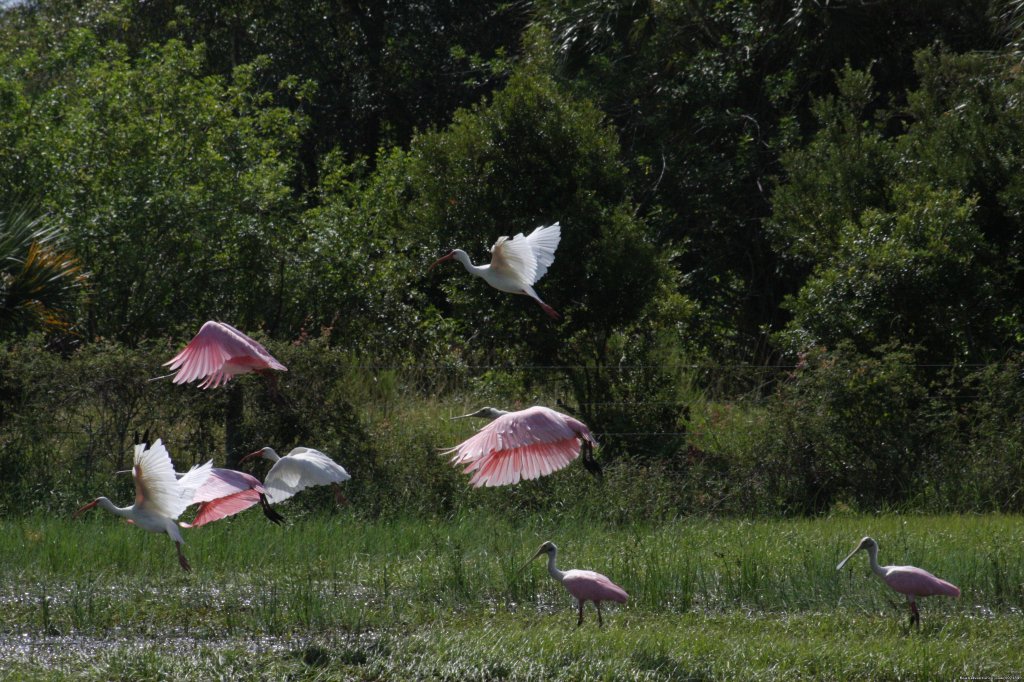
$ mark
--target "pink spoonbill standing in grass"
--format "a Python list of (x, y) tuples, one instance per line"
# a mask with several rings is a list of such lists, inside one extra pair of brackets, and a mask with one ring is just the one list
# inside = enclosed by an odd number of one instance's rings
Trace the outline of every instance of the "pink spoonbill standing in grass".
[(332, 485), (339, 505), (345, 502), (339, 484), (351, 478), (347, 471), (322, 452), (308, 447), (296, 447), (283, 457), (279, 456), (274, 449), (266, 446), (242, 458), (240, 464), (252, 458), (263, 458), (273, 463), (262, 484), (265, 489), (266, 500), (271, 504), (276, 504), (289, 498), (308, 487), (323, 485)]
[(592, 451), (596, 441), (587, 426), (577, 419), (543, 406), (534, 406), (519, 411), (507, 412), (491, 407), (485, 407), (473, 413), (454, 418), (480, 417), (493, 420), (463, 443), (446, 450), (442, 454), (454, 454), (450, 460), (454, 466), (466, 465), (463, 473), (472, 474), (470, 484), (474, 487), (508, 485), (550, 474), (567, 466), (582, 453), (585, 467), (600, 478), (601, 471)]
[(195, 492), (206, 482), (212, 467), (212, 460), (178, 477), (175, 473), (169, 454), (158, 438), (149, 449), (145, 444), (136, 444), (134, 454), (133, 475), (136, 493), (134, 505), (122, 508), (115, 505), (106, 497), (100, 497), (85, 505), (75, 512), (76, 517), (98, 505), (144, 530), (157, 533), (166, 533), (176, 545), (179, 562), (183, 570), (190, 571), (190, 566), (182, 551), (183, 539), (175, 521), (192, 502)]
[(178, 522), (182, 528), (194, 528), (238, 513), (260, 502), (266, 518), (279, 525), (285, 519), (269, 506), (264, 486), (257, 478), (245, 472), (228, 469), (215, 468), (210, 471), (208, 479), (194, 494), (192, 503), (200, 505), (192, 522)]
[(624, 590), (602, 574), (588, 570), (574, 569), (562, 572), (556, 566), (557, 548), (553, 542), (545, 541), (530, 559), (531, 562), (542, 554), (548, 554), (547, 569), (552, 578), (562, 583), (568, 591), (578, 602), (578, 616), (577, 627), (582, 626), (584, 615), (584, 603), (589, 600), (594, 603), (598, 614), (599, 626), (603, 626), (601, 607), (601, 601), (627, 602), (628, 596)]
[(428, 268), (428, 272), (441, 262), (452, 259), (459, 261), (471, 275), (482, 278), (493, 287), (504, 292), (528, 296), (537, 302), (549, 317), (557, 320), (560, 316), (552, 307), (542, 301), (533, 288), (534, 284), (546, 274), (548, 268), (554, 261), (554, 254), (560, 240), (560, 224), (557, 222), (551, 225), (538, 227), (526, 237), (521, 233), (512, 238), (505, 236), (499, 237), (490, 250), (492, 257), (490, 264), (478, 266), (473, 264), (465, 251), (456, 249), (436, 261)]
[(198, 379), (205, 379), (199, 384), (200, 388), (215, 388), (225, 384), (234, 376), (250, 372), (269, 373), (269, 370), (287, 371), (286, 367), (276, 359), (259, 343), (229, 324), (210, 320), (204, 323), (198, 333), (176, 356), (166, 363), (174, 373), (173, 383), (178, 384), (191, 382)]
[(960, 589), (952, 584), (935, 576), (926, 570), (912, 566), (880, 566), (877, 559), (878, 543), (870, 537), (864, 537), (858, 545), (836, 566), (840, 571), (850, 558), (860, 550), (867, 551), (872, 571), (892, 589), (897, 592), (906, 595), (911, 612), (910, 623), (920, 627), (920, 617), (916, 602), (917, 597), (942, 595), (956, 598), (960, 596)]

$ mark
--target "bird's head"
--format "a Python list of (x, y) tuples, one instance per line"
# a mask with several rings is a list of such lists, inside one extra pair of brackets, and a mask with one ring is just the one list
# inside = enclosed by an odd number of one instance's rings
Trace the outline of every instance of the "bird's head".
[(77, 518), (81, 515), (97, 506), (102, 498), (97, 498), (81, 507), (73, 513), (73, 518)]
[(507, 413), (506, 411), (491, 407), (485, 407), (469, 414), (452, 417), (452, 419), (461, 419), (475, 417), (493, 420)]
[(239, 461), (239, 465), (251, 459), (255, 459), (262, 458), (275, 460), (279, 459), (275, 451), (269, 447), (264, 447), (256, 451), (250, 453), (245, 456)]
[(520, 571), (524, 570), (535, 559), (543, 554), (548, 554), (549, 556), (558, 551), (557, 548), (553, 542), (549, 541), (545, 541), (531, 557), (519, 570)]
[(877, 551), (878, 546), (876, 541), (869, 537), (864, 537), (856, 547), (837, 565), (836, 569), (840, 571), (850, 558), (855, 555), (858, 551), (865, 550), (870, 553), (873, 550)]

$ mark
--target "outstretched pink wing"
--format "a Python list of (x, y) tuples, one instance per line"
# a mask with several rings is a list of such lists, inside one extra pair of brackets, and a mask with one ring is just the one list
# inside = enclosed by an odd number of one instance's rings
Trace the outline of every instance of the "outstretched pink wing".
[(272, 369), (286, 371), (286, 367), (278, 361), (260, 344), (231, 325), (211, 320), (204, 323), (197, 334), (180, 353), (165, 364), (176, 372), (172, 383), (178, 384), (186, 383), (199, 379), (206, 379), (200, 384), (201, 388), (217, 387), (227, 382), (234, 375), (261, 369)]
[(259, 480), (250, 474), (234, 470), (217, 468), (211, 470), (206, 482), (193, 494), (192, 503), (201, 503), (196, 516), (191, 523), (179, 523), (183, 527), (198, 527), (240, 512), (259, 502), (259, 496), (266, 491)]
[(454, 465), (466, 464), (464, 473), (473, 473), (469, 483), (475, 487), (508, 485), (550, 474), (565, 467), (580, 454), (580, 438), (594, 444), (593, 436), (584, 424), (573, 418), (542, 406), (535, 406), (523, 410), (502, 415), (461, 444), (448, 450), (443, 454), (455, 453), (451, 459)]

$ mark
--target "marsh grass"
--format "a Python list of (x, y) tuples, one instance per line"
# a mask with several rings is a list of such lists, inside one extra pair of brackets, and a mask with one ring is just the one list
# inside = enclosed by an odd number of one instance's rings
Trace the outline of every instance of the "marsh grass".
[[(178, 571), (171, 543), (98, 513), (76, 520), (29, 517), (5, 521), (0, 534), (2, 637), (26, 643), (27, 650), (2, 650), (0, 672), (45, 678), (140, 679), (191, 677), (199, 665), (212, 665), (224, 678), (240, 675), (237, 658), (255, 655), (273, 670), (323, 679), (431, 677), (445, 679), (813, 679), (845, 677), (904, 679), (1021, 671), (1024, 657), (1019, 651), (1024, 603), (1023, 527), (1019, 518), (1006, 516), (840, 516), (818, 519), (744, 521), (691, 519), (655, 525), (606, 526), (578, 518), (506, 518), (484, 513), (440, 519), (361, 520), (344, 514), (301, 518), (280, 529), (252, 513), (185, 533), (193, 574)], [(962, 599), (924, 599), (921, 633), (907, 631), (905, 603), (871, 575), (863, 554), (838, 573), (834, 565), (867, 533), (879, 540), (881, 562), (918, 564), (962, 587)], [(606, 628), (598, 631), (590, 605), (585, 626), (577, 632), (571, 598), (546, 575), (541, 559), (519, 570), (545, 538), (559, 543), (561, 566), (593, 568), (610, 576), (632, 595), (629, 605), (606, 607)], [(192, 653), (185, 659), (158, 642), (169, 636)], [(45, 650), (46, 641), (71, 642)]]

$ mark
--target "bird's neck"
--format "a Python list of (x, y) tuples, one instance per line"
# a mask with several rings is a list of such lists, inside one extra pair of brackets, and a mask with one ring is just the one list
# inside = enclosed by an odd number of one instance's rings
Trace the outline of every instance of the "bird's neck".
[(556, 559), (557, 551), (552, 551), (548, 553), (548, 559), (547, 566), (550, 576), (560, 582), (563, 580), (565, 574), (556, 567)]
[(872, 570), (876, 575), (883, 576), (885, 575), (885, 571), (878, 562), (877, 556), (878, 550), (877, 546), (871, 546), (866, 549), (869, 558), (869, 562)]
[(132, 517), (133, 507), (124, 507), (126, 508), (119, 507), (113, 504), (112, 501), (105, 497), (99, 497), (97, 501), (98, 506), (118, 516), (125, 517)]
[(272, 449), (268, 448), (263, 451), (262, 457), (274, 463), (278, 462), (282, 458)]
[(464, 268), (471, 274), (478, 277), (482, 277), (484, 272), (488, 269), (489, 266), (477, 266), (472, 263), (468, 254), (460, 249), (455, 249), (453, 253), (453, 258), (463, 265)]

